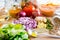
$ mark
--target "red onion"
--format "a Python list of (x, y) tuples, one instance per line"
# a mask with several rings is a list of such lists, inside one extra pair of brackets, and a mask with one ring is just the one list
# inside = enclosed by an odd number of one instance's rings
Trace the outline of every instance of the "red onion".
[(22, 11), (18, 13), (18, 17), (25, 17), (26, 15), (27, 14), (23, 11)]
[(19, 23), (24, 25), (26, 29), (26, 30), (36, 28), (37, 24), (37, 22), (35, 20), (28, 17), (23, 17), (19, 18), (18, 22), (15, 23), (15, 20), (14, 23), (17, 24)]

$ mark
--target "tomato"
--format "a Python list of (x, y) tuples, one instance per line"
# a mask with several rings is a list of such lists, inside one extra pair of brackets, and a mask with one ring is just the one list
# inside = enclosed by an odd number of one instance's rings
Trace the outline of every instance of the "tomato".
[(24, 13), (25, 11), (27, 15), (27, 16), (31, 16), (33, 11), (35, 10), (35, 7), (32, 5), (30, 4), (26, 6), (23, 8)]

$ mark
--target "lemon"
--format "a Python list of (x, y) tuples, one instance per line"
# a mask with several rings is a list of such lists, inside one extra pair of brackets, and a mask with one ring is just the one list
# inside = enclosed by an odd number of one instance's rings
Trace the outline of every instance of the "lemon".
[(32, 32), (32, 36), (35, 37), (37, 37), (37, 34), (34, 32)]

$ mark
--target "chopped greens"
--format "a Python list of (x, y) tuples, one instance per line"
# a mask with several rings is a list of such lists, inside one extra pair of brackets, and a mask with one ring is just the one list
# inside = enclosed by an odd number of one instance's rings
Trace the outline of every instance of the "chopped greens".
[(50, 20), (48, 18), (46, 23), (47, 25), (46, 29), (50, 30), (53, 29), (53, 25), (52, 25)]
[(18, 24), (9, 24), (5, 25), (5, 26), (6, 27), (0, 28), (0, 40), (29, 40), (28, 35), (23, 26), (24, 25)]

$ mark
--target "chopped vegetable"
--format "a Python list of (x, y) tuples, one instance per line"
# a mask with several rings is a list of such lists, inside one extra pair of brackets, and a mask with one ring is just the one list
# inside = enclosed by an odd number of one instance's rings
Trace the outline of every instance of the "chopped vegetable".
[(19, 23), (24, 25), (26, 30), (34, 28), (36, 28), (37, 24), (37, 22), (35, 20), (28, 17), (22, 17), (17, 20), (13, 22), (16, 24), (20, 24)]
[(50, 20), (48, 18), (46, 24), (47, 22), (47, 27), (45, 28), (49, 30), (53, 29), (53, 25), (52, 25)]
[(22, 40), (26, 39), (29, 40), (28, 35), (24, 28), (22, 24), (8, 24), (6, 25), (5, 26), (5, 27), (0, 28), (0, 40)]

